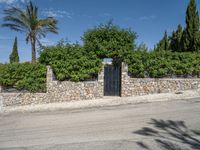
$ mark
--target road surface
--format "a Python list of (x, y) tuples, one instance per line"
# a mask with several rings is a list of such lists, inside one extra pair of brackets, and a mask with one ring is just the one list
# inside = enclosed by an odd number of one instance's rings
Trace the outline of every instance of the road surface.
[(193, 149), (200, 150), (200, 99), (193, 99), (189, 100), (148, 103), (110, 107), (75, 110), (70, 110), (49, 112), (27, 113), (19, 113), (3, 115), (0, 116), (0, 149), (4, 150), (76, 150), (127, 150), (134, 149), (143, 150), (188, 150)]

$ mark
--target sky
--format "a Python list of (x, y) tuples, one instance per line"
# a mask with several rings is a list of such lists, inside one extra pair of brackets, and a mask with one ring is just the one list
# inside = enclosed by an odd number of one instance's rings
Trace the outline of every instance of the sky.
[[(45, 45), (51, 45), (56, 44), (59, 40), (63, 39), (67, 39), (71, 43), (77, 42), (82, 43), (81, 38), (84, 32), (91, 28), (100, 24), (105, 23), (112, 19), (114, 24), (118, 25), (122, 28), (130, 28), (137, 33), (138, 37), (136, 41), (137, 44), (144, 43), (150, 48), (153, 48), (156, 43), (163, 37), (165, 29), (170, 35), (173, 30), (177, 29), (178, 23), (185, 27), (185, 18), (186, 10), (189, 0), (32, 0), (33, 3), (39, 7), (39, 17), (42, 18), (49, 17), (47, 16), (55, 17), (58, 21), (59, 34), (47, 34), (47, 38), (41, 39), (41, 42)], [(31, 60), (31, 53), (30, 42), (28, 45), (25, 41), (25, 35), (21, 33), (16, 32), (9, 29), (0, 27), (0, 63), (4, 63), (9, 62), (9, 56), (12, 50), (14, 39), (16, 35), (18, 38), (18, 49), (21, 63), (22, 62)], [(28, 0), (0, 0), (0, 24), (4, 23), (3, 22), (3, 15), (2, 10), (7, 8), (11, 6), (21, 7), (25, 6)], [(200, 0), (196, 0), (199, 13), (200, 11)]]

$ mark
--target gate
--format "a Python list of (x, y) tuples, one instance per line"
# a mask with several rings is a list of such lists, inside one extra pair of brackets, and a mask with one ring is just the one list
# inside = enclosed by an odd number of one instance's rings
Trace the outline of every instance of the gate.
[(121, 94), (121, 67), (119, 66), (110, 65), (106, 65), (104, 68), (104, 96), (120, 96)]

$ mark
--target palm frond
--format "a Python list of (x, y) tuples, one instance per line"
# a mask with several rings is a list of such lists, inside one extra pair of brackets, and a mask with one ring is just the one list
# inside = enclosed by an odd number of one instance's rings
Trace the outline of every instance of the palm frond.
[(42, 19), (38, 21), (38, 30), (40, 30), (40, 32), (47, 33), (47, 32), (51, 32), (57, 34), (58, 33), (58, 29), (56, 25), (57, 24), (57, 20), (53, 19), (55, 18), (49, 17), (46, 19)]
[(13, 24), (15, 24), (19, 26), (21, 26), (21, 28), (27, 29), (30, 27), (28, 25), (22, 18), (10, 16), (5, 16), (4, 19), (4, 21), (9, 22)]
[(12, 30), (22, 32), (24, 32), (24, 30), (25, 29), (21, 28), (21, 26), (14, 24), (10, 23), (6, 23), (1, 26), (3, 27), (8, 27)]
[(34, 6), (32, 2), (28, 2), (30, 3), (27, 5), (25, 10), (18, 8), (14, 7), (10, 7), (10, 8), (4, 10), (4, 18), (3, 18), (5, 22), (3, 25), (2, 23), (2, 27), (8, 27), (13, 30), (23, 32), (26, 34), (26, 42), (28, 42), (32, 39), (34, 38), (35, 39), (45, 37), (46, 33), (50, 32), (53, 33), (58, 33), (57, 31), (58, 29), (56, 25), (57, 25), (57, 20), (51, 17), (49, 17), (45, 19), (38, 19), (38, 8), (35, 6)]

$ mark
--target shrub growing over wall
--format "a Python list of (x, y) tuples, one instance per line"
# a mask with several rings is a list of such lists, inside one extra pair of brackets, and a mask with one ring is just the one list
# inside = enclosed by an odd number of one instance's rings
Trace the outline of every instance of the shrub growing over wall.
[(114, 59), (115, 60), (119, 60), (124, 61), (124, 57), (131, 53), (136, 47), (135, 40), (137, 37), (136, 33), (132, 31), (129, 29), (124, 29), (112, 24), (110, 21), (108, 24), (103, 24), (91, 29), (87, 30), (84, 34), (82, 38), (84, 45), (85, 49), (88, 53), (92, 52), (95, 53), (98, 58), (105, 58), (110, 57)]
[(19, 63), (14, 63), (12, 64), (8, 64), (0, 65), (0, 84), (1, 86), (10, 87), (14, 87), (18, 89), (19, 90), (26, 90), (32, 92), (44, 92), (46, 89), (46, 66), (45, 66), (41, 64), (23, 63), (17, 64)]
[(168, 52), (164, 51), (158, 52), (144, 52), (136, 51), (138, 52), (133, 52), (131, 55), (127, 56), (126, 61), (128, 63), (129, 67), (129, 71), (133, 76), (134, 77), (150, 77), (154, 78), (171, 77), (175, 76), (176, 77), (186, 77), (199, 76), (200, 74), (200, 53), (193, 53), (187, 52), (183, 53), (173, 52)]
[(86, 53), (86, 52), (83, 47), (77, 44), (69, 45), (71, 44), (58, 44), (57, 46), (45, 47), (43, 50), (39, 59), (39, 61), (43, 64), (52, 66), (52, 67), (57, 79), (61, 81), (66, 80), (76, 81), (81, 81), (92, 78), (92, 77), (96, 76), (101, 69), (101, 60), (98, 58), (92, 53)]

